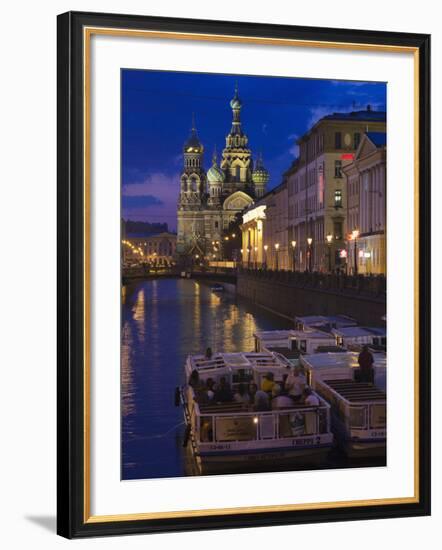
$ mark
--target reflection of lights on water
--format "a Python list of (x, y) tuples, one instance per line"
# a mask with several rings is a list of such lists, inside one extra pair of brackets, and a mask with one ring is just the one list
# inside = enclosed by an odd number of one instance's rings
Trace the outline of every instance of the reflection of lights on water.
[(145, 311), (145, 300), (144, 289), (140, 289), (138, 293), (137, 294), (137, 298), (134, 305), (134, 315), (133, 317), (135, 321), (144, 321)]
[(121, 383), (122, 399), (121, 404), (123, 417), (125, 417), (136, 412), (135, 401), (135, 392), (133, 376), (134, 372), (134, 368), (131, 359), (131, 351), (134, 345), (134, 343), (129, 325), (125, 324), (122, 328), (121, 364)]

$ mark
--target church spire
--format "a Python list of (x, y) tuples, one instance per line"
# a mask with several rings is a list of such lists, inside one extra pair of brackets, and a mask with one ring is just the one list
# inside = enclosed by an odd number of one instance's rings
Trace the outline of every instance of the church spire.
[(238, 90), (238, 85), (236, 81), (235, 87), (235, 91), (234, 96), (230, 102), (230, 104), (233, 114), (232, 128), (230, 133), (233, 135), (242, 135), (241, 123), (240, 118), (240, 112), (242, 107), (242, 103), (239, 97)]

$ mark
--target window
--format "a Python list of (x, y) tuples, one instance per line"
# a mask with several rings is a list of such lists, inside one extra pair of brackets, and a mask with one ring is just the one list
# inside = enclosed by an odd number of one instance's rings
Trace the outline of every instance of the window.
[(335, 208), (341, 208), (342, 206), (342, 191), (340, 190), (335, 190), (334, 195), (334, 204)]
[(240, 181), (240, 166), (236, 166), (235, 170), (236, 174), (235, 173), (236, 181)]
[(360, 143), (361, 137), (360, 133), (356, 132), (355, 134), (354, 132), (354, 149), (356, 149), (358, 148)]
[(334, 224), (334, 235), (336, 240), (341, 240), (342, 238), (342, 222), (338, 221), (335, 221)]
[(335, 178), (342, 178), (342, 161), (340, 160), (336, 160), (335, 163)]
[(341, 138), (341, 132), (335, 132), (335, 148), (337, 149), (341, 149), (342, 145)]
[(218, 229), (219, 225), (218, 221), (215, 221), (214, 224), (215, 229)]

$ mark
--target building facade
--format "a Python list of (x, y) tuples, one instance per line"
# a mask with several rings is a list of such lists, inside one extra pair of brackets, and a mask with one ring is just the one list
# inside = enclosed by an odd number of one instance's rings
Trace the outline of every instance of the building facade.
[(373, 274), (386, 274), (386, 132), (369, 132), (364, 135), (356, 152), (354, 162), (346, 166), (343, 171), (347, 179), (347, 224), (349, 235), (347, 255), (350, 273)]
[(204, 147), (199, 138), (194, 123), (190, 135), (183, 148), (184, 166), (181, 177), (177, 211), (177, 254), (180, 261), (185, 262), (196, 257), (210, 261), (223, 259), (222, 242), (222, 234), (235, 219), (236, 215), (265, 194), (269, 176), (260, 156), (254, 164), (247, 136), (243, 130), (240, 117), (242, 105), (237, 88), (230, 104), (232, 111), (232, 124), (230, 132), (226, 137), (226, 143), (219, 165), (216, 152), (213, 155), (211, 168), (206, 172), (203, 165)]
[(122, 242), (122, 252), (123, 264), (140, 263), (149, 264), (153, 266), (164, 266), (171, 267), (175, 262), (176, 245), (177, 237), (174, 233), (165, 232), (160, 234), (150, 235), (137, 235), (125, 236)]
[(348, 226), (347, 188), (344, 168), (353, 162), (355, 153), (365, 132), (385, 132), (386, 124), (386, 112), (375, 111), (368, 105), (366, 110), (343, 113), (335, 113), (325, 116), (298, 140), (299, 156), (287, 173), (288, 197), (288, 207), (287, 242), (295, 243), (293, 260), (297, 270), (326, 271), (347, 270), (347, 238)]
[(253, 204), (244, 212), (241, 228), (242, 236), (242, 265), (251, 268), (281, 270), (291, 270), (291, 245), (288, 239), (287, 221), (288, 217), (288, 203), (287, 182), (285, 178), (282, 183)]

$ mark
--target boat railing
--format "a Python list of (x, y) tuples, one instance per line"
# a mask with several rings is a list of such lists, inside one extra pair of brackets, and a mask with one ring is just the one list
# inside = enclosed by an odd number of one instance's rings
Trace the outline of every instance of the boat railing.
[(318, 407), (306, 407), (306, 406), (266, 411), (252, 411), (239, 409), (227, 412), (201, 407), (195, 402), (193, 412), (193, 419), (192, 424), (199, 441), (203, 443), (250, 442), (256, 441), (292, 438), (330, 433), (330, 408), (328, 404), (323, 404)]
[(367, 401), (349, 405), (349, 413), (346, 419), (349, 430), (385, 430), (386, 426), (386, 402), (371, 402)]

